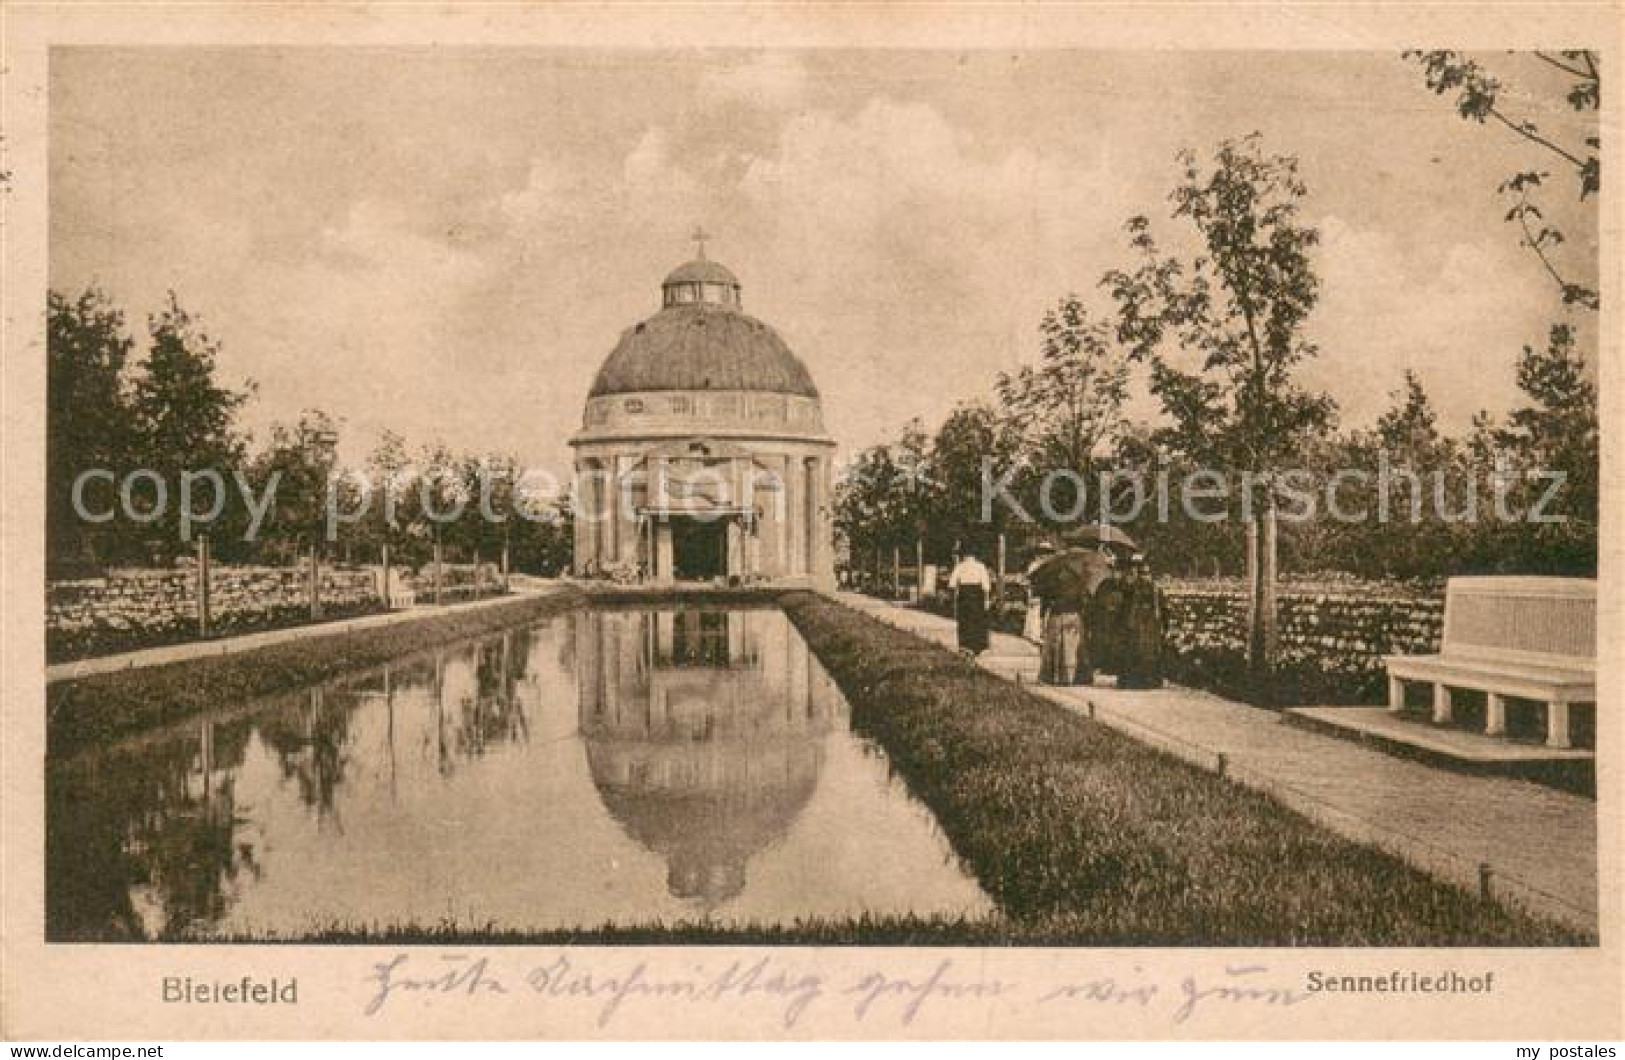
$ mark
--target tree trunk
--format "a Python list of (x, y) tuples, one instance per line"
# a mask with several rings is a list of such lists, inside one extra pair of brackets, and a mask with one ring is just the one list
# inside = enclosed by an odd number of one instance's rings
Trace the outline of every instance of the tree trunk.
[(384, 542), (381, 546), (381, 560), (382, 572), (381, 597), (385, 610), (392, 609), (391, 574), (390, 549), (388, 543)]
[(1262, 636), (1265, 665), (1272, 668), (1277, 654), (1277, 638), (1278, 616), (1276, 593), (1278, 577), (1278, 521), (1274, 498), (1272, 493), (1268, 498), (1264, 514), (1262, 607), (1263, 625)]
[(211, 616), (210, 585), (211, 576), (210, 567), (210, 546), (207, 534), (199, 535), (197, 543), (197, 587), (196, 591), (197, 609), (198, 636), (200, 639), (209, 637)]
[(1255, 678), (1267, 679), (1275, 656), (1277, 619), (1275, 586), (1277, 567), (1277, 520), (1272, 496), (1265, 496), (1263, 512), (1253, 515), (1246, 527), (1247, 559), (1246, 573), (1249, 599), (1248, 666)]

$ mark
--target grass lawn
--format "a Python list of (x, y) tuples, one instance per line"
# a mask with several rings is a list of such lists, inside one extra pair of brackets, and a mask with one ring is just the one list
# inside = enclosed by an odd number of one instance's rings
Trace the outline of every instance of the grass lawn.
[(575, 592), (510, 597), (488, 607), (456, 613), (426, 612), (422, 618), (375, 628), (320, 635), (228, 655), (210, 656), (133, 670), (106, 672), (47, 685), (47, 756), (64, 757), (212, 709), (314, 684), (435, 646), (484, 634), (575, 606), (581, 597)]
[(999, 916), (976, 918), (929, 916), (877, 916), (846, 920), (812, 919), (782, 924), (730, 924), (700, 921), (658, 922), (537, 930), (450, 921), (430, 925), (345, 923), (319, 925), (291, 934), (245, 932), (236, 935), (202, 936), (183, 933), (154, 941), (196, 944), (464, 945), (797, 945), (938, 946), (1040, 944), (1049, 940)]
[(855, 726), (883, 747), (914, 793), (932, 809), (953, 846), (1014, 926), (1013, 939), (1112, 945), (1570, 945), (1595, 941), (1581, 933), (1501, 907), (1433, 879), (1391, 855), (1342, 839), (1271, 799), (1152, 749), (993, 676), (944, 649), (809, 592), (784, 596), (786, 612), (850, 700)]

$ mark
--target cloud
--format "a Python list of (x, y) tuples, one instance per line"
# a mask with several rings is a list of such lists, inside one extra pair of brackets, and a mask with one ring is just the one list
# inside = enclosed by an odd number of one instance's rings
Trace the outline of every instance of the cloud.
[[(933, 105), (877, 95), (849, 112), (814, 108), (783, 116), (755, 146), (723, 149), (666, 128), (648, 128), (625, 148), (610, 180), (591, 181), (546, 158), (534, 159), (527, 183), (499, 202), (515, 246), (550, 264), (551, 273), (523, 266), (509, 278), (543, 315), (558, 316), (568, 306), (568, 323), (547, 337), (596, 363), (624, 327), (654, 310), (657, 279), (684, 254), (688, 229), (700, 222), (717, 236), (711, 252), (741, 274), (747, 308), (782, 330), (810, 366), (824, 391), (833, 429), (865, 440), (902, 416), (896, 397), (930, 402), (935, 415), (966, 394), (986, 391), (994, 372), (1028, 353), (1042, 307), (1067, 289), (1091, 284), (1095, 249), (1116, 240), (1119, 206), (1103, 193), (1099, 159), (1019, 147), (994, 153), (966, 136)], [(648, 288), (625, 289), (626, 275), (648, 276)], [(590, 262), (590, 269), (560, 269), (566, 261)]]
[(439, 423), (458, 420), (457, 409), (480, 391), (469, 382), (501, 368), (500, 353), (466, 342), (467, 318), (458, 310), (488, 283), (488, 263), (480, 256), (415, 228), (409, 215), (386, 203), (365, 200), (355, 203), (341, 223), (322, 229), (303, 261), (278, 266), (260, 265), (253, 280), (230, 294), (239, 345), (253, 345), (262, 398), (251, 410), (257, 427), (267, 418), (289, 419), (295, 409), (314, 406), (336, 412), (361, 430), (354, 442), (365, 447), (381, 427), (391, 426), (422, 442), (437, 436)]
[(1514, 295), (1529, 263), (1505, 234), (1494, 229), (1472, 240), (1418, 246), (1390, 231), (1364, 228), (1335, 215), (1321, 220), (1322, 244), (1316, 263), (1322, 282), (1322, 296), (1308, 327), (1323, 353), (1306, 377), (1337, 395), (1346, 424), (1365, 424), (1387, 408), (1405, 369), (1415, 370), (1439, 411), (1446, 430), (1464, 429), (1478, 410), (1504, 408), (1516, 399), (1515, 356), (1524, 341), (1539, 341), (1551, 305)]
[[(257, 73), (235, 56), (210, 60), (213, 81), (142, 53), (139, 94), (100, 56), (55, 108), (51, 282), (69, 288), (100, 278), (138, 322), (170, 286), (223, 342), (222, 376), (262, 381), (254, 417), (288, 419), (312, 403), (347, 417), (357, 435), (382, 425), (463, 447), (504, 445), (538, 460), (562, 457), (592, 375), (623, 329), (657, 310), (659, 278), (689, 252), (693, 224), (715, 233), (709, 251), (741, 275), (746, 309), (777, 327), (814, 370), (833, 432), (847, 447), (867, 444), (916, 414), (931, 421), (1034, 353), (1042, 311), (1069, 290), (1099, 302), (1098, 276), (1124, 261), (1123, 220), (1146, 212), (1170, 250), (1183, 244), (1166, 208), (1176, 147), (1265, 123), (1275, 146), (1301, 154), (1313, 189), (1305, 211), (1324, 227), (1323, 296), (1309, 327), (1325, 352), (1305, 376), (1337, 394), (1348, 422), (1370, 421), (1408, 365), (1420, 370), (1448, 423), (1513, 400), (1512, 368), (1519, 345), (1542, 340), (1556, 298), (1485, 192), (1481, 202), (1460, 193), (1468, 174), (1497, 180), (1506, 162), (1400, 78), (1382, 102), (1389, 56), (1268, 66), (1290, 82), (1371, 97), (1328, 130), (1323, 107), (1260, 102), (1242, 78), (1261, 60), (1042, 55), (997, 58), (694, 52), (615, 64), (524, 56), (480, 62), (390, 56), (279, 58)], [(237, 124), (200, 123), (185, 104), (201, 84), (233, 105), (222, 113), (262, 116), (248, 138)], [(1428, 134), (1428, 150), (1392, 152), (1375, 180), (1363, 162), (1379, 136)], [(1590, 246), (1583, 218), (1571, 225), (1575, 250)]]

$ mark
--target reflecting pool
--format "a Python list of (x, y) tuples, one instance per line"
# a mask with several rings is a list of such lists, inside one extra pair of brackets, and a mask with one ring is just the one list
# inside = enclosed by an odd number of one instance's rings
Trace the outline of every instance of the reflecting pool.
[(210, 715), (48, 767), (47, 928), (49, 938), (106, 940), (211, 935), (296, 937), (325, 928), (453, 925), (533, 930), (695, 921), (770, 924), (871, 914), (978, 914), (991, 904), (960, 866), (929, 812), (892, 773), (882, 752), (850, 730), (847, 703), (785, 616), (778, 609), (583, 609), (270, 700), (223, 705)]

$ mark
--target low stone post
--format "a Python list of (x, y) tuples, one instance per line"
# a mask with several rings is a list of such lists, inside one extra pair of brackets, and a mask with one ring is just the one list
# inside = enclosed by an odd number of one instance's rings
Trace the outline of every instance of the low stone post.
[(1005, 533), (1001, 530), (997, 536), (996, 551), (996, 562), (994, 596), (1002, 607), (1007, 567), (1007, 543)]
[(442, 560), (443, 552), (439, 529), (437, 525), (435, 532), (433, 548), (433, 597), (435, 605), (439, 606), (442, 602), (443, 564)]
[(310, 618), (314, 620), (319, 618), (321, 613), (320, 604), (319, 571), (318, 546), (313, 537), (309, 546), (308, 559), (308, 601)]

